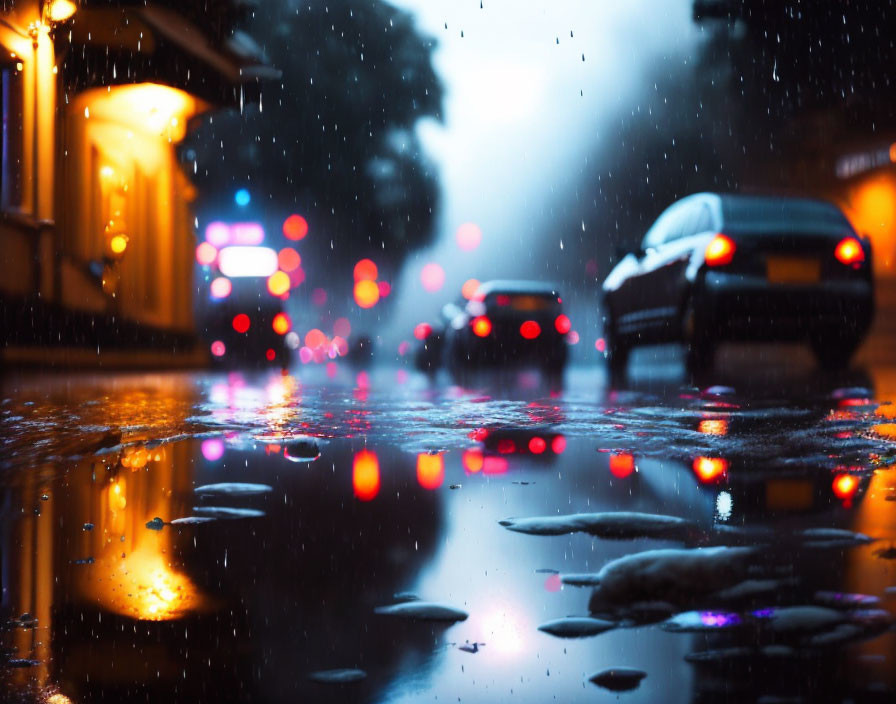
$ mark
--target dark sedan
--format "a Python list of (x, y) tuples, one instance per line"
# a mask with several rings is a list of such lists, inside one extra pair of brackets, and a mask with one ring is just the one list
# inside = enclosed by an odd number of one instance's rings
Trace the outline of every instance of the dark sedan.
[(867, 332), (874, 312), (870, 242), (858, 236), (842, 212), (829, 202), (799, 198), (701, 193), (679, 200), (662, 213), (645, 236), (639, 250), (624, 255), (603, 283), (604, 318), (608, 360), (613, 373), (625, 370), (630, 350), (637, 345), (683, 342), (687, 348), (689, 368), (693, 371), (712, 366), (717, 345), (725, 340), (808, 341), (821, 365), (832, 369), (845, 366)]

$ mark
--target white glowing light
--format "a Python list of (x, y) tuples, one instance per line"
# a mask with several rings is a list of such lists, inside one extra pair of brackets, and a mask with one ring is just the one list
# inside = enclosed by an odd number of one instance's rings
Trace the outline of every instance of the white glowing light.
[(265, 247), (243, 246), (229, 246), (220, 250), (218, 258), (218, 265), (223, 275), (230, 277), (267, 277), (275, 273), (278, 268), (278, 258), (275, 250)]
[(716, 509), (719, 520), (725, 521), (729, 519), (731, 515), (733, 506), (733, 499), (730, 493), (726, 491), (721, 491), (718, 495), (716, 501)]

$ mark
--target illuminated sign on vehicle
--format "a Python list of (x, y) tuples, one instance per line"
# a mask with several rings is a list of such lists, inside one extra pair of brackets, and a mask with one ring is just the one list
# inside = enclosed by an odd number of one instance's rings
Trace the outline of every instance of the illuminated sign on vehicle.
[(264, 242), (265, 234), (263, 226), (259, 223), (251, 222), (225, 223), (218, 220), (207, 224), (205, 235), (206, 241), (219, 248), (231, 245), (244, 246), (260, 245)]
[(252, 246), (228, 246), (220, 250), (218, 256), (218, 266), (222, 274), (228, 277), (269, 277), (278, 270), (278, 259), (277, 252), (271, 248)]

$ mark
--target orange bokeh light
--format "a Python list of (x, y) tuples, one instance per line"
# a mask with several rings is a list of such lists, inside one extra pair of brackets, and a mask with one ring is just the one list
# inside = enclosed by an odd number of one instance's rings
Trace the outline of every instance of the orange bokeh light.
[(278, 260), (279, 268), (286, 272), (291, 272), (299, 268), (301, 264), (301, 257), (297, 251), (291, 247), (285, 247), (278, 252)]
[(703, 419), (698, 424), (698, 432), (709, 435), (722, 436), (726, 435), (728, 430), (728, 421), (725, 419)]
[(307, 221), (301, 215), (295, 214), (291, 214), (284, 222), (282, 228), (284, 236), (288, 239), (295, 241), (303, 239), (307, 234), (309, 229)]
[(327, 337), (320, 329), (316, 328), (309, 330), (304, 339), (305, 346), (313, 350), (316, 348), (326, 346), (329, 341)]
[(832, 484), (832, 489), (835, 496), (842, 500), (850, 500), (855, 494), (859, 485), (859, 481), (857, 477), (849, 474), (840, 474), (835, 477)]
[(462, 459), (462, 463), (465, 470), (470, 473), (478, 473), (483, 467), (483, 461), (484, 461), (482, 452), (478, 450), (466, 450), (463, 454)]
[(472, 329), (475, 335), (479, 337), (487, 337), (490, 333), (492, 329), (492, 324), (488, 317), (484, 316), (478, 316), (472, 320)]
[(612, 475), (620, 479), (628, 476), (634, 471), (635, 465), (633, 454), (627, 453), (621, 453), (619, 454), (611, 454), (609, 460), (609, 468)]
[(369, 501), (376, 497), (380, 488), (380, 476), (378, 459), (375, 453), (367, 450), (362, 450), (355, 454), (353, 462), (353, 471), (352, 478), (354, 494), (360, 501)]
[(704, 483), (709, 483), (719, 481), (725, 478), (727, 474), (728, 462), (724, 458), (698, 457), (694, 459), (693, 467), (694, 471), (700, 481)]
[(444, 476), (444, 457), (440, 454), (419, 453), (417, 460), (417, 476), (418, 482), (424, 489), (433, 490), (439, 488), (443, 482)]
[(284, 295), (290, 291), (291, 284), (289, 275), (282, 271), (277, 271), (267, 279), (267, 287), (271, 295), (279, 297)]
[(376, 264), (370, 259), (362, 259), (356, 263), (353, 273), (355, 282), (364, 281), (376, 281), (378, 274), (378, 269)]
[(462, 294), (465, 299), (470, 300), (472, 299), (480, 285), (480, 281), (476, 279), (468, 279), (463, 285), (461, 291)]
[(360, 280), (355, 283), (354, 290), (354, 300), (359, 307), (366, 309), (372, 308), (379, 301), (380, 295), (379, 289), (375, 281), (369, 280)]
[(275, 332), (280, 335), (284, 335), (289, 332), (292, 326), (291, 324), (291, 320), (287, 314), (280, 312), (275, 315), (272, 322), (272, 327)]

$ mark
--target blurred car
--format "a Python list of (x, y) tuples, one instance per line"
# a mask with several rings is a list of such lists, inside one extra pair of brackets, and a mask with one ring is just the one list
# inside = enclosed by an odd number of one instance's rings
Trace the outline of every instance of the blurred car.
[(444, 331), (445, 361), (451, 369), (511, 364), (516, 365), (533, 364), (548, 372), (560, 372), (567, 361), (566, 335), (572, 325), (562, 309), (562, 300), (554, 286), (534, 281), (496, 280), (481, 284), (471, 299), (463, 308), (450, 303), (442, 312), (443, 317), (451, 319)]
[(841, 211), (831, 203), (801, 198), (701, 193), (679, 200), (664, 211), (647, 232), (639, 249), (624, 256), (603, 282), (604, 322), (608, 361), (612, 372), (624, 372), (630, 350), (637, 345), (683, 341), (687, 348), (689, 369), (711, 368), (717, 346), (724, 340), (808, 341), (821, 365), (830, 368), (845, 367), (869, 328), (874, 309), (870, 242), (857, 234)]
[(204, 328), (204, 336), (209, 342), (213, 362), (216, 366), (233, 367), (288, 366), (291, 352), (285, 343), (285, 336), (291, 329), (290, 317), (284, 312), (281, 300), (258, 290), (258, 286), (246, 281), (234, 283), (232, 292), (226, 299), (215, 301), (206, 307), (201, 317)]

